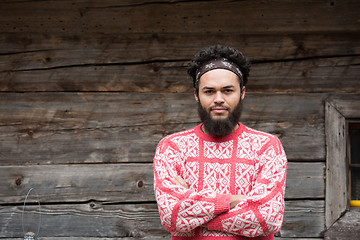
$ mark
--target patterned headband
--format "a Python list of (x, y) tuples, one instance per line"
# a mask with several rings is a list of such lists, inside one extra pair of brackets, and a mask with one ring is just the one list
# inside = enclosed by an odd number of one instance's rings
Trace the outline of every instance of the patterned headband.
[(218, 58), (216, 59), (212, 59), (207, 62), (200, 67), (198, 69), (196, 73), (196, 84), (199, 81), (201, 76), (207, 72), (216, 69), (225, 69), (231, 71), (237, 75), (241, 80), (241, 84), (242, 86), (243, 79), (243, 75), (238, 66), (234, 63), (225, 58)]

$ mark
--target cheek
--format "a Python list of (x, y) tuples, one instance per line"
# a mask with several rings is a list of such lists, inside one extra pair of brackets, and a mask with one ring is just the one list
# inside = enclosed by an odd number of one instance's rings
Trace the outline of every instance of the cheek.
[(212, 104), (212, 99), (208, 97), (200, 96), (199, 95), (199, 99), (202, 106), (206, 108)]
[(241, 99), (240, 96), (238, 97), (232, 98), (228, 100), (228, 104), (233, 108), (237, 106)]

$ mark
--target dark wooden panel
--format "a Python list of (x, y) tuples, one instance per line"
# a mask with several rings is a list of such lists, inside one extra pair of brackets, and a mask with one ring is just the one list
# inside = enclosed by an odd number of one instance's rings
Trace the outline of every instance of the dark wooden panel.
[(350, 0), (338, 2), (304, 0), (295, 2), (283, 0), (273, 1), (264, 1), (259, 4), (255, 4), (251, 1), (231, 1), (227, 2), (219, 1), (181, 1), (175, 2), (167, 1), (155, 2), (151, 1), (121, 2), (115, 0), (111, 1), (70, 1), (51, 1), (41, 2), (33, 1), (1, 2), (0, 11), (1, 32), (41, 32), (50, 33), (54, 32), (85, 33), (115, 33), (124, 34), (133, 32), (137, 33), (176, 32), (180, 33), (187, 32), (238, 32), (242, 33), (275, 32), (296, 32), (353, 31), (359, 30), (358, 13), (360, 8), (358, 0)]
[[(167, 233), (163, 235), (165, 236), (158, 236), (152, 235), (154, 236), (134, 237), (116, 237), (112, 238), (106, 237), (46, 237), (46, 240), (119, 240), (117, 239), (126, 240), (133, 240), (137, 239), (142, 240), (171, 240), (171, 236)], [(315, 238), (300, 238), (296, 240), (319, 240), (321, 239)], [(12, 236), (11, 240), (22, 240), (25, 238), (21, 237), (17, 237), (13, 238)], [(278, 239), (287, 240), (289, 239), (283, 238), (275, 238)], [(1, 236), (0, 239), (8, 239), (8, 237), (3, 238)], [(40, 239), (45, 239), (40, 235), (39, 240)]]
[(325, 229), (324, 206), (324, 201), (311, 201), (302, 200), (298, 201), (287, 201), (285, 207), (285, 213), (283, 225), (279, 234), (283, 237), (290, 237), (294, 238), (299, 237), (322, 237)]
[[(0, 127), (0, 131), (2, 154), (0, 158), (0, 165), (12, 165), (33, 164), (94, 163), (140, 162), (152, 162), (156, 146), (161, 139), (165, 135), (192, 127), (199, 123), (175, 124), (159, 124), (143, 126), (106, 127), (97, 129), (51, 129), (34, 124), (26, 124), (18, 126), (4, 126)], [(324, 159), (324, 128), (323, 124), (312, 124), (297, 122), (242, 122), (247, 126), (277, 135), (280, 139), (285, 149), (288, 158), (292, 161), (297, 161), (306, 160), (311, 161)]]
[(288, 169), (286, 181), (286, 185), (285, 198), (289, 200), (293, 198), (299, 198), (308, 199), (315, 198), (319, 199), (325, 197), (325, 178), (324, 180), (325, 172), (325, 163), (294, 163), (290, 162), (288, 165)]
[[(116, 162), (151, 162), (158, 141), (167, 134), (189, 128), (197, 125), (199, 121), (195, 103), (192, 94), (117, 93), (1, 93), (0, 98), (1, 103), (0, 108), (0, 132), (2, 153), (0, 159), (2, 165), (10, 164), (37, 163), (93, 163)], [(290, 160), (325, 160), (324, 146), (325, 142), (323, 117), (324, 113), (323, 100), (326, 95), (301, 94), (297, 95), (277, 94), (247, 94), (242, 118), (242, 122), (251, 127), (278, 135), (284, 146)]]
[(157, 61), (189, 61), (195, 53), (207, 45), (215, 43), (225, 43), (235, 47), (245, 53), (251, 61), (275, 61), (320, 57), (356, 56), (360, 54), (360, 47), (356, 39), (360, 39), (360, 31), (354, 32), (342, 32), (341, 34), (328, 32), (321, 33), (285, 34), (260, 33), (255, 35), (236, 33), (185, 33), (181, 34), (175, 33), (167, 33), (115, 34), (104, 33), (100, 35), (75, 34), (64, 32), (48, 34), (44, 33), (11, 33), (7, 32), (0, 35), (0, 69), (4, 71), (15, 71), (41, 69), (64, 68), (70, 70), (72, 66), (79, 66), (115, 64), (133, 64)]
[(329, 102), (329, 107), (331, 106), (345, 118), (350, 119), (355, 119), (359, 118), (360, 114), (359, 115), (360, 103), (360, 95), (344, 94), (339, 94), (335, 95), (331, 95), (327, 100), (328, 104)]
[[(146, 239), (168, 239), (169, 235), (161, 225), (156, 204), (118, 205), (104, 205), (92, 202), (88, 204), (56, 205), (45, 205), (41, 207), (42, 214), (41, 237), (44, 238), (57, 240), (54, 236), (82, 240), (88, 236), (92, 240), (108, 237), (109, 238), (113, 237), (119, 239)], [(280, 234), (283, 237), (320, 237), (324, 228), (323, 224), (324, 220), (324, 205), (323, 201), (309, 201), (293, 202), (286, 202), (285, 218)], [(3, 207), (0, 207), (0, 224), (2, 227), (0, 237), (22, 237), (21, 221), (22, 207)], [(28, 207), (25, 216), (32, 210)], [(37, 220), (36, 211), (33, 217)], [(148, 238), (149, 235), (155, 238)]]
[[(119, 238), (96, 237), (46, 237), (46, 240), (111, 240), (115, 239), (128, 240), (133, 240), (135, 239), (131, 237)], [(171, 240), (171, 236), (168, 234), (165, 235), (167, 236), (154, 236), (139, 238), (135, 238), (136, 239), (140, 239), (159, 240)], [(296, 238), (296, 240), (323, 240), (323, 238)], [(295, 240), (292, 238), (288, 238), (276, 237), (273, 239), (278, 240)], [(21, 238), (10, 238), (13, 240), (23, 240), (23, 237), (19, 237)], [(0, 239), (3, 239), (1, 236)]]
[[(175, 62), (171, 61), (145, 64), (135, 64), (131, 65), (123, 64), (96, 66), (83, 65), (44, 69), (16, 71), (11, 70), (11, 66), (2, 66), (6, 68), (0, 74), (0, 91), (111, 91), (134, 92), (193, 92), (192, 81), (186, 72), (186, 61)], [(247, 88), (248, 92), (331, 92), (360, 93), (360, 82), (358, 78), (360, 70), (360, 57), (340, 57), (291, 61), (253, 64)], [(3, 56), (3, 61), (13, 66), (13, 63)], [(25, 60), (27, 65), (32, 65), (33, 60)]]
[(293, 61), (287, 61), (271, 63), (257, 64), (254, 65), (250, 73), (249, 82), (247, 86), (248, 90), (252, 92), (310, 92), (314, 93), (329, 92), (336, 93), (340, 92), (351, 93), (360, 93), (360, 82), (358, 77), (360, 72), (360, 56), (354, 56), (352, 57), (343, 57), (321, 58)]
[[(170, 236), (160, 222), (157, 206), (156, 204), (104, 205), (94, 202), (86, 204), (43, 205), (41, 207), (41, 228), (40, 235), (41, 239), (48, 239), (48, 237), (67, 237), (71, 238), (82, 237), (101, 237), (125, 239), (162, 239), (163, 236)], [(1, 237), (19, 237), (23, 236), (22, 225), (22, 206), (20, 207), (0, 207), (0, 225), (2, 226)], [(37, 207), (25, 207), (26, 211), (24, 214), (24, 221), (25, 229), (32, 229), (33, 233), (37, 231), (39, 215)], [(33, 225), (31, 226), (31, 220), (33, 220)], [(155, 238), (149, 238), (150, 235)]]
[[(3, 184), (0, 187), (0, 203), (19, 202), (23, 201), (26, 191), (31, 188), (35, 188), (41, 202), (55, 202), (88, 201), (94, 199), (98, 201), (109, 202), (121, 202), (154, 201), (153, 184), (153, 169), (152, 164), (93, 164), (89, 165), (45, 165), (23, 166), (4, 166), (0, 167), (1, 174), (0, 179)], [(295, 163), (289, 162), (288, 167), (286, 193), (286, 199), (307, 198), (311, 198), (315, 199), (324, 198), (324, 163)]]

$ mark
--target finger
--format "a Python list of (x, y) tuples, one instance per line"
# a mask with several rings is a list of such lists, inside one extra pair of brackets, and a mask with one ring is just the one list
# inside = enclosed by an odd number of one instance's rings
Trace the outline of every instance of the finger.
[(175, 178), (180, 184), (182, 186), (185, 188), (188, 188), (188, 186), (184, 179), (180, 178), (182, 177), (176, 176), (175, 177)]
[(172, 178), (170, 179), (173, 184), (176, 185), (181, 185), (177, 180), (176, 178)]

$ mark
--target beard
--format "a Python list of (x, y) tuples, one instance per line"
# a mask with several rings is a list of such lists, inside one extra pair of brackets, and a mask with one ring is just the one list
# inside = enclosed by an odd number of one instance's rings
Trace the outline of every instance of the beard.
[(229, 114), (227, 118), (223, 119), (213, 119), (210, 114), (210, 110), (208, 111), (204, 109), (199, 100), (198, 104), (198, 113), (200, 118), (203, 123), (204, 128), (206, 132), (207, 133), (212, 136), (217, 137), (223, 137), (233, 132), (235, 128), (239, 121), (242, 111), (242, 101), (240, 100), (239, 102), (233, 110), (233, 111), (229, 112)]

